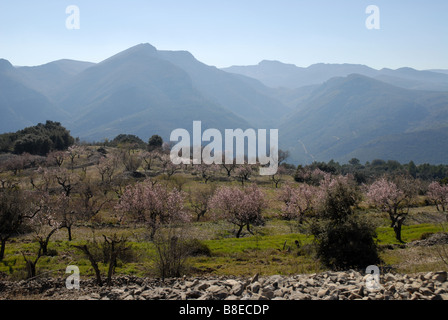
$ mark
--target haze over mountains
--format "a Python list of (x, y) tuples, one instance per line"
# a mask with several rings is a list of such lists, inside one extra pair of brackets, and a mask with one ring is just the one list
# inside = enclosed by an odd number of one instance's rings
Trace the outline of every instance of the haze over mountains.
[(226, 71), (243, 75), (257, 79), (269, 87), (284, 87), (292, 89), (305, 86), (321, 84), (334, 77), (343, 77), (353, 74), (358, 74), (377, 79), (393, 85), (409, 89), (444, 91), (448, 90), (448, 70), (436, 70), (432, 71), (426, 70), (417, 70), (410, 68), (402, 68), (395, 70), (386, 68), (379, 70), (374, 69), (364, 65), (354, 64), (327, 64), (321, 63), (312, 65), (306, 68), (298, 67), (294, 65), (273, 61), (263, 60), (258, 65), (250, 66), (234, 66), (222, 69)]
[(445, 146), (448, 139), (448, 70), (419, 71), (409, 68), (376, 70), (366, 66), (349, 64), (319, 64), (304, 68), (275, 61), (263, 61), (255, 66), (238, 66), (221, 69), (201, 63), (186, 51), (160, 51), (149, 44), (140, 44), (117, 54), (97, 64), (70, 60), (61, 60), (34, 67), (14, 67), (6, 60), (0, 58), (0, 132), (10, 132), (48, 120), (60, 121), (76, 137), (86, 141), (110, 139), (121, 133), (136, 134), (146, 141), (152, 134), (160, 134), (167, 142), (172, 129), (181, 128), (191, 130), (193, 120), (201, 120), (204, 128), (231, 129), (242, 128), (279, 129), (279, 148), (290, 151), (291, 155), (288, 161), (295, 164), (334, 160), (344, 162), (355, 157), (363, 162), (378, 159), (420, 163), (448, 163), (448, 150)]

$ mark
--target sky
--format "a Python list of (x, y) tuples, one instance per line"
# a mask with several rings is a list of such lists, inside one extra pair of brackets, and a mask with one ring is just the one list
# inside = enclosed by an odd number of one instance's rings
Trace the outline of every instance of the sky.
[[(316, 63), (347, 63), (364, 64), (377, 69), (408, 67), (419, 69), (448, 69), (448, 0), (423, 1), (419, 0), (217, 0), (54, 0), (1, 0), (0, 5), (0, 57), (18, 66), (34, 66), (60, 59), (70, 59), (94, 62), (99, 62), (117, 53), (140, 43), (149, 43), (161, 50), (185, 50), (191, 52), (199, 61), (218, 67), (227, 67), (233, 65), (254, 65), (263, 60), (275, 60), (303, 67)], [(379, 29), (368, 29), (365, 22), (372, 14), (365, 11), (369, 5), (375, 5), (379, 11)], [(73, 12), (65, 13), (70, 4), (79, 8), (79, 29), (67, 29), (66, 20), (73, 21)]]

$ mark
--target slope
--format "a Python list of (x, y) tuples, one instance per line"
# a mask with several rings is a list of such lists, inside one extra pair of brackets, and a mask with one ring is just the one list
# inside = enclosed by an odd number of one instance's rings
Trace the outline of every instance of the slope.
[[(434, 128), (441, 128), (448, 125), (448, 94), (404, 89), (397, 87), (360, 75), (351, 75), (344, 78), (335, 78), (328, 81), (313, 92), (311, 96), (300, 106), (298, 111), (281, 125), (280, 140), (280, 145), (286, 148), (290, 148), (292, 161), (307, 163), (315, 160), (326, 161), (331, 159), (340, 160), (347, 160), (347, 155), (352, 153), (372, 140), (388, 135), (395, 135)], [(381, 158), (382, 154), (378, 154), (375, 158)]]
[(159, 58), (157, 50), (149, 44), (142, 44), (119, 53), (89, 68), (77, 75), (58, 91), (53, 97), (61, 106), (65, 110), (72, 115), (72, 120), (67, 126), (72, 130), (73, 134), (89, 140), (99, 140), (105, 138), (111, 138), (120, 133), (135, 134), (146, 140), (152, 134), (160, 134), (166, 140), (173, 129), (180, 128), (190, 129), (193, 120), (202, 120), (204, 128), (213, 127), (218, 129), (240, 127), (248, 127), (247, 122), (214, 102), (207, 99), (197, 90), (188, 74), (183, 70), (166, 60)]
[(45, 96), (29, 87), (24, 83), (22, 75), (17, 69), (13, 67), (9, 61), (0, 58), (0, 133), (13, 132), (28, 126), (34, 125), (40, 122), (44, 122), (49, 119), (57, 121), (62, 121), (66, 120), (68, 115), (57, 107)]

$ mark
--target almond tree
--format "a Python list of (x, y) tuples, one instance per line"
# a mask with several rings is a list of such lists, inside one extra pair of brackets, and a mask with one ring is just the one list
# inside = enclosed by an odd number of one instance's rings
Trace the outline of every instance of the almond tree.
[(156, 232), (162, 225), (175, 222), (188, 222), (190, 218), (184, 207), (185, 193), (174, 188), (170, 190), (165, 186), (161, 184), (157, 184), (153, 185), (150, 181), (146, 181), (127, 186), (120, 199), (119, 204), (115, 207), (121, 212), (129, 215), (123, 218), (140, 223), (144, 223), (149, 228), (151, 241), (153, 240)]
[(307, 184), (301, 184), (297, 187), (293, 187), (289, 185), (285, 185), (281, 190), (279, 196), (279, 200), (283, 202), (283, 205), (281, 211), (281, 217), (289, 221), (298, 221), (299, 225), (303, 223), (305, 217), (313, 214), (317, 203), (318, 197), (318, 188)]
[(9, 239), (13, 236), (19, 233), (24, 221), (23, 217), (24, 213), (24, 202), (23, 193), (19, 190), (15, 188), (2, 188), (0, 191), (0, 241), (1, 245), (0, 250), (0, 262), (4, 257), (6, 244)]
[(84, 153), (85, 149), (83, 146), (75, 145), (71, 146), (70, 146), (67, 151), (67, 154), (70, 159), (70, 165), (72, 172), (74, 169), (75, 163), (75, 159), (78, 158)]
[(164, 174), (169, 178), (175, 174), (177, 172), (181, 170), (181, 165), (174, 164), (171, 160), (170, 156), (168, 155), (162, 155), (160, 158)]
[(242, 186), (244, 186), (244, 182), (249, 180), (253, 172), (253, 168), (252, 165), (247, 164), (243, 164), (236, 167), (234, 171), (235, 171), (236, 179), (241, 182)]
[(160, 152), (156, 150), (151, 150), (153, 151), (145, 151), (141, 152), (139, 156), (145, 164), (145, 170), (148, 171), (152, 170), (152, 166), (156, 160), (161, 158), (161, 154)]
[(221, 166), (225, 169), (225, 170), (227, 174), (228, 177), (230, 177), (233, 170), (234, 171), (237, 165), (236, 164), (236, 159), (234, 158), (232, 162), (233, 163), (226, 163), (225, 160), (225, 156), (223, 153), (222, 158)]
[(279, 184), (282, 180), (282, 175), (284, 175), (288, 172), (286, 170), (283, 166), (279, 166), (277, 171), (276, 174), (272, 175), (271, 178), (271, 179), (275, 186), (275, 188), (278, 188)]
[(65, 193), (53, 196), (47, 193), (39, 193), (40, 210), (32, 216), (29, 223), (33, 230), (34, 236), (40, 247), (39, 251), (44, 256), (48, 254), (48, 246), (50, 239), (55, 232), (59, 230), (62, 224), (61, 219), (62, 213), (66, 210), (68, 210), (68, 198)]
[(206, 183), (210, 180), (214, 178), (219, 171), (219, 165), (213, 164), (210, 165), (203, 163), (199, 164), (194, 164), (192, 168), (192, 174), (198, 175), (203, 179), (204, 183)]
[(61, 208), (59, 217), (61, 224), (60, 228), (64, 228), (67, 229), (68, 235), (68, 241), (72, 241), (72, 229), (76, 222), (81, 220), (84, 221), (88, 221), (95, 217), (107, 203), (111, 201), (110, 199), (102, 194), (96, 185), (88, 181), (84, 181), (76, 190), (76, 193), (71, 196), (66, 198), (66, 207)]
[(48, 192), (50, 188), (51, 188), (55, 180), (55, 177), (52, 171), (46, 168), (39, 167), (38, 169), (33, 172), (30, 176), (30, 183), (32, 186), (33, 190), (37, 190), (43, 192)]
[(60, 168), (68, 154), (67, 152), (63, 151), (51, 151), (47, 156), (47, 163), (50, 165), (55, 165)]
[(51, 171), (56, 181), (62, 188), (66, 196), (69, 197), (76, 184), (78, 183), (78, 176), (68, 171), (67, 169), (63, 168), (58, 168), (56, 169)]
[(0, 189), (0, 240), (1, 244), (0, 251), (0, 260), (2, 260), (4, 256), (6, 242), (12, 237), (18, 235), (28, 229), (31, 220), (35, 218), (44, 208), (45, 203), (42, 201), (41, 192), (31, 191), (25, 191), (21, 190), (16, 187), (4, 188)]
[(210, 201), (210, 207), (214, 210), (216, 218), (222, 218), (235, 225), (239, 228), (236, 233), (236, 237), (239, 238), (244, 227), (246, 227), (249, 233), (253, 234), (250, 229), (250, 225), (259, 225), (263, 224), (262, 210), (266, 207), (267, 203), (264, 198), (265, 196), (257, 185), (254, 184), (245, 188), (224, 186), (216, 190), (215, 194)]
[(430, 201), (435, 204), (438, 211), (446, 212), (446, 211), (448, 204), (448, 185), (442, 185), (438, 182), (433, 181), (428, 187), (428, 190), (427, 195)]
[(24, 153), (25, 154), (19, 155), (12, 155), (7, 159), (1, 162), (0, 165), (1, 171), (5, 171), (8, 170), (12, 172), (15, 177), (18, 174), (26, 167), (27, 163), (28, 155)]
[(331, 174), (323, 171), (317, 168), (315, 169), (311, 169), (307, 167), (305, 168), (299, 166), (296, 172), (294, 177), (297, 182), (301, 182), (317, 186), (323, 181), (321, 180), (330, 179), (331, 175)]
[(116, 175), (119, 165), (119, 159), (116, 154), (112, 154), (108, 156), (101, 158), (98, 163), (96, 167), (101, 177), (101, 185), (103, 189), (104, 194), (106, 195), (108, 191), (112, 188), (112, 184), (113, 180)]
[(206, 214), (209, 210), (210, 199), (211, 199), (216, 189), (217, 188), (213, 185), (205, 189), (194, 189), (189, 191), (188, 200), (191, 206), (197, 217), (197, 221)]
[(391, 226), (394, 230), (396, 238), (399, 242), (403, 242), (401, 236), (401, 232), (402, 226), (409, 212), (410, 206), (415, 195), (415, 191), (412, 187), (412, 182), (402, 179), (398, 179), (399, 185), (383, 177), (371, 184), (368, 188), (367, 196), (371, 204), (373, 205), (383, 212), (388, 213), (391, 221)]
[[(118, 259), (124, 258), (131, 248), (128, 244), (127, 239), (123, 236), (119, 237), (115, 234), (111, 236), (103, 235), (104, 240), (102, 243), (92, 242), (82, 245), (74, 245), (74, 247), (82, 251), (89, 260), (96, 276), (96, 281), (99, 286), (103, 286), (104, 283), (98, 263), (101, 257), (104, 263), (108, 263), (108, 269), (106, 283), (109, 287), (112, 283), (112, 277), (115, 271)], [(98, 252), (102, 252), (102, 256)]]

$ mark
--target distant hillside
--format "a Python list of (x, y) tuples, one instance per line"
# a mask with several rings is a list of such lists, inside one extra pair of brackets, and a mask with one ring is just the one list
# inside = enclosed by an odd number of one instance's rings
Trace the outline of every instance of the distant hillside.
[(399, 161), (401, 163), (408, 163), (412, 160), (417, 164), (422, 164), (427, 163), (438, 164), (447, 163), (447, 155), (446, 146), (448, 139), (448, 127), (442, 127), (444, 128), (424, 130), (400, 134), (388, 135), (373, 140), (360, 147), (354, 151), (341, 158), (341, 160), (346, 162), (353, 158), (357, 158), (364, 162), (377, 158), (382, 159), (391, 159)]
[(217, 128), (232, 127), (248, 127), (249, 123), (231, 112), (223, 106), (212, 100), (208, 99), (197, 89), (188, 73), (174, 64), (160, 57), (156, 49), (149, 45), (139, 45), (111, 57), (98, 64), (87, 69), (74, 77), (61, 88), (52, 97), (60, 107), (72, 115), (72, 119), (68, 126), (76, 137), (78, 135), (86, 139), (100, 140), (104, 138), (112, 138), (118, 134), (125, 133), (135, 134), (144, 139), (148, 139), (153, 134), (160, 134), (167, 140), (171, 131), (177, 128), (191, 128), (193, 120), (202, 120), (204, 126)]
[(352, 64), (325, 64), (321, 63), (312, 65), (306, 68), (298, 67), (292, 64), (285, 64), (278, 61), (268, 61), (264, 60), (257, 65), (249, 66), (234, 66), (222, 69), (228, 72), (235, 73), (258, 79), (266, 85), (274, 88), (283, 87), (293, 89), (304, 86), (320, 84), (334, 77), (344, 77), (353, 74), (358, 74), (378, 79), (384, 82), (394, 85), (409, 89), (441, 91), (448, 91), (448, 74), (442, 74), (443, 70), (438, 72), (428, 71), (420, 71), (410, 68), (402, 68), (395, 70), (385, 68), (380, 70), (377, 70), (364, 65)]
[(18, 67), (17, 70), (23, 75), (22, 79), (26, 85), (35, 90), (47, 95), (54, 91), (73, 76), (94, 65), (94, 63), (78, 61), (63, 59), (38, 66), (30, 67)]
[[(377, 147), (382, 142), (390, 141), (384, 137), (393, 135), (396, 137), (403, 134), (412, 132), (414, 137), (418, 135), (418, 131), (439, 128), (448, 127), (448, 93), (440, 93), (411, 90), (396, 87), (374, 79), (359, 75), (351, 75), (344, 78), (335, 78), (328, 81), (314, 91), (310, 97), (300, 105), (298, 111), (280, 126), (281, 130), (281, 144), (291, 152), (291, 159), (297, 162), (327, 161), (332, 159), (342, 161), (355, 157), (364, 159), (363, 154), (383, 159), (388, 159), (389, 153), (403, 154), (413, 152), (416, 158), (424, 159), (420, 156), (426, 149), (424, 143), (418, 144), (423, 150), (410, 149), (405, 146), (393, 145), (395, 149), (391, 150), (383, 145), (384, 149)], [(432, 150), (432, 141), (427, 131), (421, 139), (427, 138), (426, 146)], [(376, 151), (370, 150), (374, 145)], [(426, 156), (427, 160), (433, 156)]]
[(23, 75), (6, 60), (0, 58), (0, 123), (1, 133), (10, 132), (14, 132), (18, 130), (35, 124), (40, 122), (44, 122), (48, 119), (53, 119), (59, 121), (67, 120), (67, 114), (57, 107), (43, 94), (25, 85), (23, 79)]

